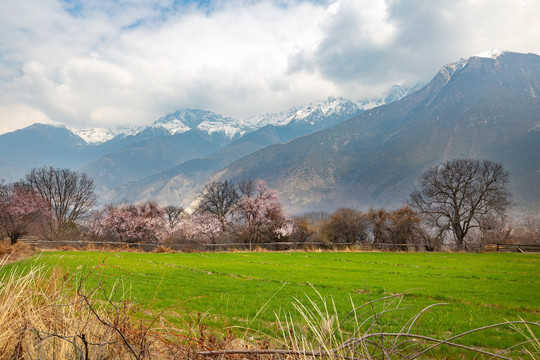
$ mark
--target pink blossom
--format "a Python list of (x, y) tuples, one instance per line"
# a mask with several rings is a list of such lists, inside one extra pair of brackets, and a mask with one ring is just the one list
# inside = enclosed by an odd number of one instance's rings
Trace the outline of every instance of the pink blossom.
[(197, 212), (184, 219), (178, 224), (178, 228), (185, 237), (193, 241), (200, 241), (204, 239), (214, 242), (216, 237), (221, 231), (222, 228), (219, 219), (211, 214), (203, 212)]
[(101, 225), (104, 229), (118, 234), (122, 240), (130, 242), (148, 240), (153, 241), (157, 241), (161, 230), (164, 226), (164, 221), (162, 212), (154, 202), (148, 202), (137, 205), (131, 204), (117, 206), (109, 206), (105, 211), (105, 215), (101, 221)]
[(247, 232), (249, 242), (260, 242), (265, 234), (271, 233), (275, 236), (285, 236), (292, 233), (292, 226), (285, 226), (287, 223), (287, 216), (280, 202), (276, 191), (269, 188), (263, 180), (258, 180), (256, 186), (256, 191), (254, 196), (250, 196), (244, 195), (237, 204), (237, 210), (244, 222)]
[(287, 219), (285, 223), (280, 227), (275, 230), (274, 232), (277, 236), (279, 238), (287, 237), (292, 235), (294, 231), (294, 224), (291, 219)]

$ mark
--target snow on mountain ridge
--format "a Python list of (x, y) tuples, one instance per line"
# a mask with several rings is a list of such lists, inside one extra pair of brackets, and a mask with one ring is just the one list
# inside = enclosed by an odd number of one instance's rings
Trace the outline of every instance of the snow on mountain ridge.
[(144, 128), (140, 126), (123, 126), (119, 127), (107, 128), (103, 127), (89, 128), (80, 130), (72, 128), (69, 128), (70, 131), (84, 139), (88, 144), (98, 144), (103, 143), (119, 135), (128, 136), (134, 135), (141, 131)]
[(462, 58), (455, 62), (450, 63), (443, 66), (439, 72), (440, 74), (444, 76), (447, 81), (457, 72), (461, 70), (472, 60), (477, 58), (496, 59), (501, 55), (507, 52), (503, 50), (491, 49), (492, 50), (485, 51), (473, 56), (466, 59)]
[(220, 122), (206, 121), (202, 121), (197, 127), (199, 130), (207, 132), (209, 134), (216, 132), (221, 132), (230, 138), (232, 138), (238, 134), (243, 135), (246, 131), (233, 124), (228, 124)]
[(357, 104), (341, 97), (337, 98), (330, 97), (325, 100), (312, 102), (305, 106), (300, 107), (296, 107), (284, 112), (266, 114), (250, 117), (243, 120), (246, 126), (255, 130), (267, 125), (284, 126), (292, 122), (308, 121), (312, 126), (316, 121), (322, 117), (327, 117), (335, 115), (343, 116), (352, 115), (362, 109)]
[(485, 51), (475, 55), (475, 57), (488, 58), (495, 59), (507, 51), (503, 50), (495, 49), (491, 49), (486, 51)]
[(241, 136), (248, 132), (257, 130), (267, 125), (284, 126), (292, 122), (307, 122), (313, 125), (319, 121), (325, 121), (324, 118), (334, 116), (345, 117), (352, 116), (361, 110), (359, 106), (350, 100), (339, 97), (337, 98), (330, 97), (325, 100), (312, 102), (305, 106), (296, 107), (284, 112), (264, 114), (247, 118), (240, 120), (223, 116), (207, 110), (189, 109), (180, 110), (166, 115), (153, 122), (150, 126), (117, 127), (111, 128), (99, 127), (80, 130), (69, 129), (90, 144), (97, 144), (105, 142), (119, 135), (130, 136), (149, 128), (162, 128), (172, 135), (183, 133), (195, 129), (211, 134), (216, 133), (222, 133), (231, 139), (237, 136)]
[(173, 119), (166, 122), (155, 123), (150, 127), (155, 128), (163, 128), (167, 130), (171, 135), (173, 135), (186, 132), (190, 130), (191, 130), (191, 128), (184, 124), (181, 120), (177, 119)]
[(313, 125), (322, 118), (334, 116), (352, 116), (362, 109), (359, 106), (351, 101), (341, 98), (329, 98), (325, 101), (311, 103), (297, 111), (291, 121), (299, 121), (301, 120), (306, 121)]
[(190, 130), (197, 129), (211, 134), (215, 132), (221, 132), (231, 138), (243, 131), (238, 125), (238, 120), (229, 117), (225, 117), (210, 111), (193, 109), (184, 109), (186, 110), (177, 111), (160, 118), (151, 125), (155, 128), (159, 127), (165, 129), (172, 135), (185, 132)]
[(421, 89), (426, 84), (422, 82), (419, 82), (411, 86), (403, 84), (394, 84), (383, 93), (381, 97), (367, 100), (360, 102), (360, 106), (365, 110), (391, 103), (392, 102), (397, 101), (406, 96)]
[(441, 68), (440, 73), (444, 76), (446, 80), (449, 80), (452, 76), (454, 74), (465, 67), (470, 59), (465, 59), (461, 58), (460, 60), (447, 64)]

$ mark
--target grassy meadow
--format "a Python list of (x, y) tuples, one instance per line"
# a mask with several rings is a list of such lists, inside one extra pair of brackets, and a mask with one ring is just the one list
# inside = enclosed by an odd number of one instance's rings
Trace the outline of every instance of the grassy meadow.
[[(532, 254), (493, 253), (487, 254), (444, 253), (315, 252), (205, 253), (162, 253), (94, 252), (83, 251), (63, 252), (42, 252), (32, 258), (3, 267), (4, 272), (15, 267), (21, 271), (32, 266), (61, 267), (69, 279), (71, 274), (81, 278), (93, 271), (88, 286), (100, 279), (111, 285), (118, 280), (124, 292), (143, 309), (162, 311), (172, 322), (201, 321), (216, 332), (223, 333), (232, 327), (234, 333), (242, 334), (247, 327), (251, 336), (275, 336), (279, 331), (278, 321), (291, 316), (293, 322), (302, 322), (295, 305), (300, 303), (308, 309), (328, 307), (339, 319), (343, 319), (355, 306), (390, 295), (407, 292), (403, 299), (388, 299), (363, 308), (348, 321), (353, 323), (370, 316), (376, 311), (388, 310), (379, 322), (387, 331), (399, 331), (409, 319), (429, 305), (443, 303), (427, 310), (415, 324), (414, 331), (418, 334), (442, 338), (491, 324), (516, 320), (540, 321), (540, 256)], [(492, 329), (469, 335), (459, 342), (471, 346), (480, 346), (491, 349), (502, 349), (526, 340), (522, 335), (508, 327)], [(389, 310), (399, 306), (401, 310)]]

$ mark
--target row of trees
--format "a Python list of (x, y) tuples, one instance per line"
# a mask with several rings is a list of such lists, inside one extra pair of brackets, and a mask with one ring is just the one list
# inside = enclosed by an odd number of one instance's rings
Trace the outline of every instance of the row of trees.
[(308, 213), (296, 218), (296, 225), (293, 235), (297, 241), (333, 244), (380, 244), (389, 245), (393, 248), (407, 250), (407, 245), (414, 245), (421, 246), (427, 250), (435, 250), (422, 225), (421, 219), (417, 212), (407, 206), (393, 211), (388, 211), (384, 208), (378, 209), (371, 209), (366, 212), (350, 208), (339, 208), (334, 213), (316, 212)]
[(70, 238), (83, 235), (95, 238), (132, 242), (158, 242), (166, 239), (178, 241), (200, 241), (214, 243), (219, 241), (264, 242), (276, 241), (291, 234), (293, 225), (280, 203), (276, 191), (268, 187), (264, 181), (248, 179), (242, 180), (236, 185), (229, 181), (216, 181), (205, 185), (194, 211), (188, 214), (180, 207), (171, 205), (161, 208), (154, 201), (137, 204), (112, 204), (96, 210), (97, 197), (94, 190), (94, 182), (87, 174), (51, 167), (34, 168), (19, 182), (12, 184), (0, 183), (0, 235), (9, 237), (12, 244), (31, 230), (35, 231), (38, 226), (42, 235), (48, 239), (54, 240)]
[(94, 182), (88, 175), (51, 167), (33, 169), (19, 182), (12, 184), (0, 183), (0, 235), (9, 237), (13, 244), (30, 230), (36, 231), (37, 225), (47, 239), (64, 239), (82, 235), (96, 239), (130, 242), (149, 242), (262, 243), (288, 240), (298, 242), (327, 243), (369, 243), (398, 245), (404, 248), (409, 244), (419, 244), (428, 250), (439, 250), (442, 244), (453, 241), (459, 251), (465, 249), (468, 243), (488, 238), (499, 241), (512, 237), (522, 239), (527, 235), (538, 241), (537, 219), (531, 218), (518, 228), (510, 226), (505, 215), (511, 204), (507, 173), (500, 164), (488, 160), (458, 159), (451, 160), (427, 170), (422, 176), (417, 188), (411, 194), (408, 205), (396, 210), (372, 209), (366, 212), (343, 207), (332, 213), (314, 212), (294, 217), (287, 215), (279, 201), (277, 192), (260, 180), (244, 179), (235, 184), (229, 181), (215, 181), (205, 185), (194, 208), (189, 213), (176, 206), (159, 207), (155, 202), (109, 205), (96, 210), (97, 198), (94, 191)]
[(241, 180), (237, 185), (229, 181), (215, 181), (205, 185), (194, 211), (188, 213), (179, 207), (171, 206), (160, 208), (153, 202), (134, 204), (111, 205), (99, 212), (94, 212), (93, 228), (95, 233), (103, 237), (116, 236), (126, 242), (144, 241), (155, 242), (161, 241), (218, 243), (229, 242), (247, 242), (257, 243), (277, 241), (281, 238), (291, 235), (293, 227), (292, 220), (288, 217), (280, 203), (276, 191), (268, 187), (264, 181)]

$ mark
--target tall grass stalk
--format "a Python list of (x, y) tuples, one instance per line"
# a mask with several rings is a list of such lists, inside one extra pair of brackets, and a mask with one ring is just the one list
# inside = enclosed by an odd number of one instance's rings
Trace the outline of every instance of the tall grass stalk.
[[(325, 358), (332, 359), (416, 359), (426, 355), (441, 354), (437, 352), (443, 344), (460, 352), (460, 357), (468, 357), (498, 359), (509, 359), (508, 354), (518, 355), (520, 359), (525, 355), (533, 359), (540, 359), (540, 342), (537, 335), (540, 329), (540, 323), (521, 320), (494, 324), (471, 330), (443, 339), (417, 334), (411, 331), (421, 316), (435, 307), (449, 304), (439, 303), (429, 305), (408, 319), (394, 314), (406, 309), (401, 306), (403, 297), (407, 294), (397, 294), (388, 296), (357, 306), (352, 303), (353, 309), (340, 321), (333, 299), (327, 300), (318, 291), (316, 300), (306, 296), (305, 302), (295, 298), (294, 308), (300, 316), (296, 318), (290, 313), (282, 320), (278, 318), (283, 338), (289, 340), (283, 343), (291, 353), (305, 359)], [(478, 347), (465, 346), (455, 341), (470, 334), (498, 327), (510, 327), (524, 336), (527, 340), (496, 352)], [(399, 333), (386, 330), (400, 324), (403, 324)]]
[[(401, 303), (406, 293), (389, 295), (357, 306), (351, 300), (352, 310), (340, 320), (338, 311), (332, 298), (328, 299), (315, 290), (317, 295), (314, 299), (308, 296), (303, 300), (295, 298), (293, 306), (296, 313), (275, 313), (281, 335), (275, 339), (276, 349), (233, 349), (204, 351), (196, 353), (202, 356), (251, 355), (255, 358), (290, 359), (322, 359), (341, 360), (404, 359), (411, 360), (420, 358), (447, 357), (448, 353), (440, 347), (444, 345), (455, 350), (451, 357), (483, 359), (502, 359), (525, 358), (538, 359), (540, 354), (540, 342), (537, 335), (540, 330), (540, 323), (521, 320), (504, 322), (470, 330), (444, 339), (440, 339), (412, 332), (422, 315), (438, 306), (447, 305), (442, 303), (429, 305), (408, 319), (401, 315), (396, 315), (406, 309)], [(511, 327), (528, 339), (503, 350), (495, 351), (479, 347), (465, 346), (455, 341), (470, 334), (497, 327)], [(387, 329), (397, 328), (402, 329), (396, 333)]]

